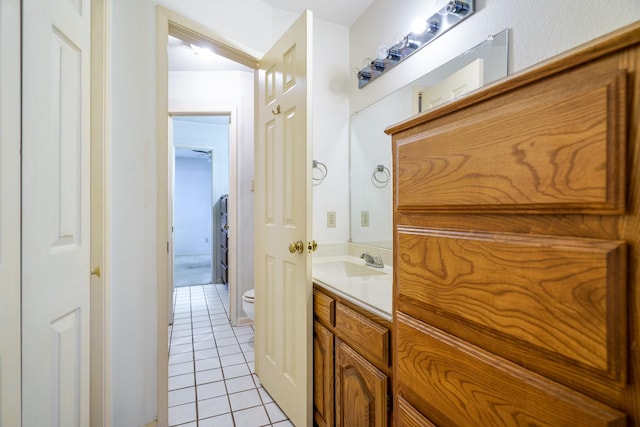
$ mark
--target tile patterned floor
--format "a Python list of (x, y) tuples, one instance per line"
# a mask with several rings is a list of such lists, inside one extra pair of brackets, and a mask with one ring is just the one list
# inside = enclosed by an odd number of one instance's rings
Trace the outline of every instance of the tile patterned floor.
[(230, 427), (293, 426), (262, 386), (253, 369), (254, 353), (254, 330), (252, 325), (232, 327), (228, 319), (228, 289), (226, 285), (215, 284), (179, 288), (175, 290), (174, 323), (169, 329), (169, 426), (194, 427)]

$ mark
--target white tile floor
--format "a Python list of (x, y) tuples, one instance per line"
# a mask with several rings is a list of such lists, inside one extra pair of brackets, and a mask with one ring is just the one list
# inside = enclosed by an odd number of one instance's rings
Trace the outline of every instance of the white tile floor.
[(169, 327), (169, 426), (194, 427), (210, 427), (214, 426), (233, 427), (293, 426), (261, 385), (257, 376), (253, 373), (254, 349), (254, 331), (252, 325), (232, 327), (228, 319), (228, 290), (226, 285), (216, 284), (175, 288), (174, 325)]

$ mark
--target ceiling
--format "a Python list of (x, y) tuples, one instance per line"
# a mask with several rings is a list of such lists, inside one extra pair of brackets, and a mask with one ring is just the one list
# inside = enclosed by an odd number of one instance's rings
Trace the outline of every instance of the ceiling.
[[(345, 26), (349, 26), (369, 7), (373, 0), (263, 0), (263, 2), (277, 9), (296, 14), (300, 14), (306, 9), (312, 10), (316, 18), (332, 23)], [(169, 36), (168, 47), (168, 71), (252, 71), (251, 69), (221, 56), (216, 54), (206, 55), (196, 55), (190, 45), (177, 38)]]
[(297, 14), (301, 14), (306, 9), (312, 10), (316, 18), (333, 23), (349, 27), (369, 6), (374, 0), (263, 0), (263, 2), (277, 9), (279, 9)]

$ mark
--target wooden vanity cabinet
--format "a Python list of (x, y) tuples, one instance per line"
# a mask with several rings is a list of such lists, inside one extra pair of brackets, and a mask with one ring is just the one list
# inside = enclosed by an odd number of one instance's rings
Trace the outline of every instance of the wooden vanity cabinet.
[(640, 137), (638, 127), (640, 112), (640, 22), (386, 130), (393, 135), (394, 197), (394, 260), (393, 371), (394, 426), (521, 426), (640, 426)]
[(334, 336), (328, 329), (318, 322), (314, 321), (313, 349), (314, 389), (314, 420), (316, 424), (321, 427), (333, 426), (334, 414)]
[(331, 426), (346, 427), (387, 427), (390, 423), (390, 357), (390, 344), (389, 323), (325, 290), (316, 286), (314, 292), (314, 424), (321, 427)]

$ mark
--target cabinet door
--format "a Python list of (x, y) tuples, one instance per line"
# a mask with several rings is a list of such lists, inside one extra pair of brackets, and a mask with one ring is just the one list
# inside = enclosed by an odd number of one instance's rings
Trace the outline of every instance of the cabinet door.
[(387, 427), (387, 377), (370, 363), (348, 346), (336, 338), (335, 343), (335, 382), (336, 426), (351, 427)]
[(334, 338), (332, 333), (318, 322), (314, 321), (313, 349), (314, 381), (314, 420), (318, 427), (332, 427), (334, 424), (334, 400), (333, 396), (334, 390)]

